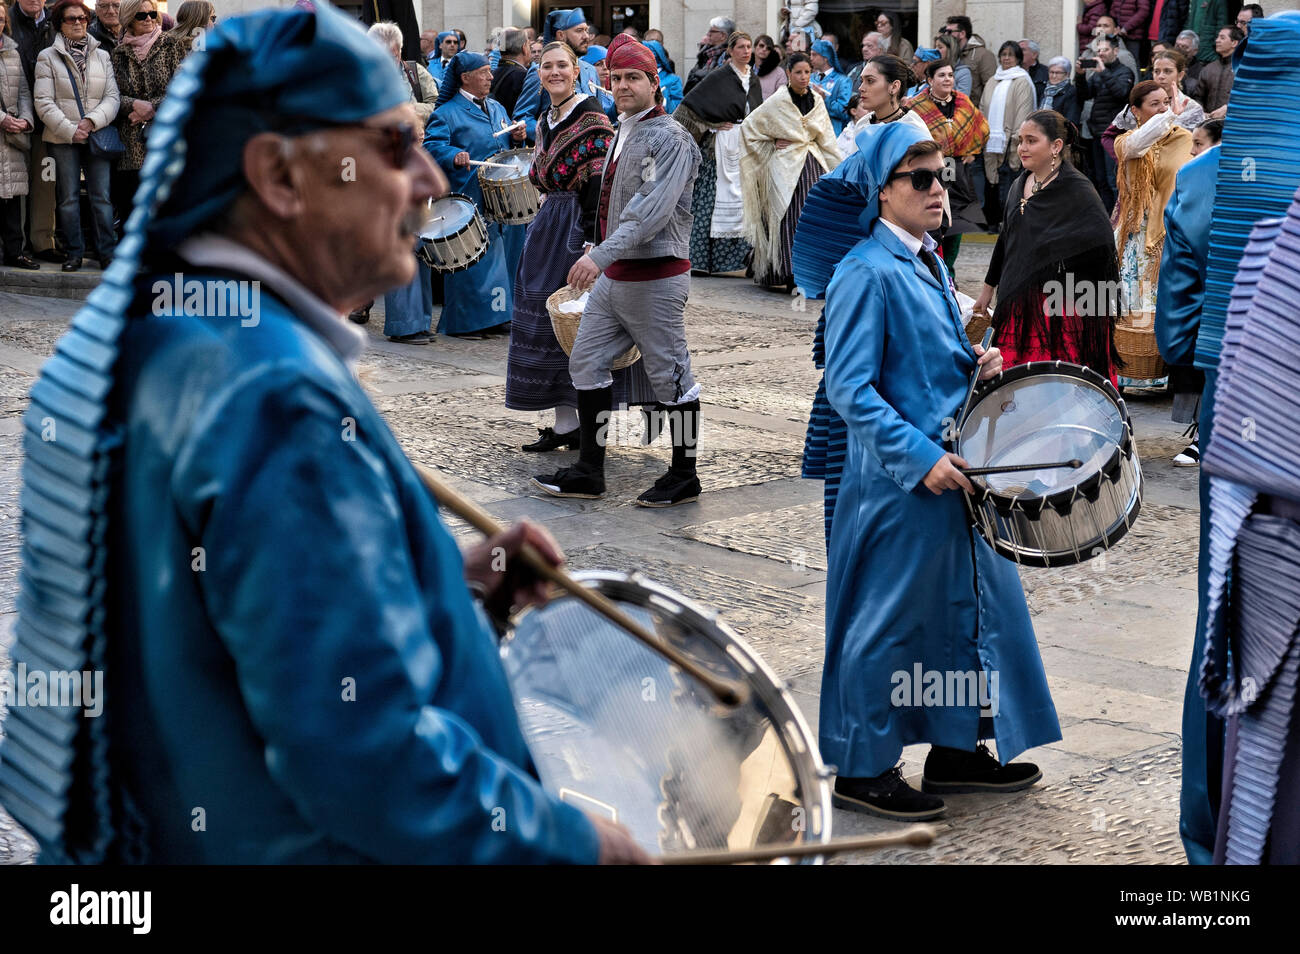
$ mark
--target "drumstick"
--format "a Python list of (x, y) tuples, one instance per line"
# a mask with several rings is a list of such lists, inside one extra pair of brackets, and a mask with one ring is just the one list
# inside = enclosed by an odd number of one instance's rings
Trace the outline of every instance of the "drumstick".
[[(552, 565), (532, 546), (526, 543), (521, 548), (520, 555), (528, 566), (541, 577), (578, 599), (632, 635), (649, 648), (707, 687), (718, 701), (729, 706), (736, 706), (747, 700), (748, 686), (714, 675), (638, 623), (602, 594), (584, 586), (563, 570)], [(412, 462), (426, 487), (441, 505), (488, 537), (496, 536), (505, 529), (492, 515), (466, 496), (454, 490), (433, 470), (423, 465)]]
[(664, 865), (718, 865), (830, 854), (859, 850), (871, 850), (902, 845), (925, 847), (931, 844), (937, 836), (937, 830), (927, 825), (915, 825), (897, 834), (853, 837), (832, 840), (825, 843), (804, 842), (790, 845), (764, 845), (753, 848), (732, 850), (704, 850), (662, 855), (655, 859)]
[[(964, 401), (955, 422), (958, 429), (962, 427), (974, 392), (978, 383), (981, 368), (978, 364), (973, 375)], [(985, 332), (981, 346), (983, 351), (987, 353), (994, 331), (991, 325)]]
[(961, 472), (967, 476), (981, 476), (1002, 473), (1024, 472), (1049, 469), (1066, 468), (1078, 469), (1083, 466), (1083, 461), (1077, 458), (1066, 461), (1049, 463), (1012, 465), (965, 469)]
[(588, 84), (589, 88), (594, 95), (598, 91), (606, 93), (613, 97), (613, 91), (602, 86), (598, 86), (594, 81), (589, 81)]
[(470, 166), (482, 166), (507, 169), (515, 168), (507, 164), (497, 163), (486, 161), (471, 160), (467, 161)]
[(503, 128), (500, 130), (492, 134), (495, 138), (511, 132), (520, 127), (525, 125), (524, 121), (521, 120)]

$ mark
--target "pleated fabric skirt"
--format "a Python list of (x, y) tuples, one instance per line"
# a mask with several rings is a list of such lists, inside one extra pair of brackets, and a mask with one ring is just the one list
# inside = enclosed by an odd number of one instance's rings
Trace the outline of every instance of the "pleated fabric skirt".
[[(513, 291), (513, 307), (507, 364), (506, 407), (516, 410), (544, 410), (560, 406), (577, 407), (577, 393), (569, 374), (569, 357), (556, 340), (546, 302), (550, 295), (565, 285), (569, 270), (581, 256), (584, 239), (578, 195), (573, 192), (551, 192), (526, 232)], [(655, 403), (653, 392), (641, 361), (630, 367), (614, 372), (614, 406)]]
[(708, 148), (701, 149), (702, 156), (693, 190), (692, 207), (693, 218), (690, 243), (690, 258), (693, 271), (710, 273), (744, 270), (752, 246), (742, 238), (711, 238), (710, 233), (716, 197), (717, 166), (711, 142)]
[(774, 272), (760, 272), (757, 262), (755, 268), (755, 281), (766, 288), (794, 284), (791, 262), (794, 235), (803, 206), (812, 187), (820, 178), (823, 170), (816, 158), (810, 154), (806, 158), (789, 205), (781, 221), (779, 232), (780, 256), (778, 269)]

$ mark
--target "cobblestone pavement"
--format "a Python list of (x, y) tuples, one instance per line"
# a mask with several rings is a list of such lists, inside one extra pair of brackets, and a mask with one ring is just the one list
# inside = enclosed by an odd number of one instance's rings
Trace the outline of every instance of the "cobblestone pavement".
[[(382, 338), (382, 305), (368, 327), (371, 340), (359, 372), (411, 458), (435, 466), (502, 519), (537, 518), (555, 533), (575, 567), (638, 571), (712, 608), (759, 652), (791, 689), (809, 724), (816, 727), (821, 665), (825, 573), (820, 484), (798, 479), (805, 419), (817, 381), (809, 351), (820, 304), (787, 299), (737, 278), (696, 279), (686, 318), (705, 409), (699, 464), (704, 493), (699, 503), (664, 511), (641, 510), (631, 503), (667, 466), (668, 446), (641, 447), (639, 414), (619, 414), (609, 458), (608, 493), (601, 501), (558, 501), (535, 492), (527, 478), (573, 456), (541, 458), (517, 452), (546, 421), (502, 406), (506, 340), (464, 341), (439, 337), (432, 347), (412, 348)], [(927, 850), (902, 849), (837, 859), (842, 862), (1182, 863), (1177, 832), (1180, 707), (1195, 618), (1196, 471), (1174, 469), (1168, 460), (1183, 446), (1166, 397), (1130, 398), (1147, 487), (1143, 513), (1131, 534), (1104, 559), (1077, 568), (1028, 570), (1021, 572), (1065, 739), (1028, 755), (1044, 769), (1044, 782), (1020, 796), (952, 796), (939, 840)], [(17, 557), (18, 419), (34, 374), (75, 309), (75, 302), (6, 294), (0, 284), (0, 623), (0, 655), (12, 624)], [(0, 863), (31, 861), (33, 844), (0, 811)], [(977, 289), (991, 246), (966, 243), (957, 276), (966, 290)], [(836, 811), (836, 834), (891, 831), (893, 824)], [(924, 746), (906, 750), (904, 774), (918, 782)]]

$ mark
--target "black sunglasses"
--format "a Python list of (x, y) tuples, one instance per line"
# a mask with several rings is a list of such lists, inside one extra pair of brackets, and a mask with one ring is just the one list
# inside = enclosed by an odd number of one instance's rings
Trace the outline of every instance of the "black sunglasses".
[(407, 122), (403, 122), (394, 125), (381, 127), (357, 127), (381, 135), (385, 138), (384, 148), (395, 168), (404, 169), (409, 163), (415, 148), (420, 144), (414, 124)]
[(942, 188), (946, 190), (950, 187), (950, 183), (944, 174), (947, 170), (917, 169), (911, 171), (895, 173), (888, 177), (886, 183), (905, 177), (910, 177), (912, 188), (919, 192), (928, 192), (935, 181), (939, 181)]
[(158, 14), (156, 10), (154, 11), (139, 11), (134, 14), (134, 20), (138, 22), (142, 22), (147, 19), (158, 19)]

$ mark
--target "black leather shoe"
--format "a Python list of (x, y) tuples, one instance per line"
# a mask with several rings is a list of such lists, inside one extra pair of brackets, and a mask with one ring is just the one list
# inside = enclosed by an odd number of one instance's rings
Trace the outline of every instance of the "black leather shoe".
[(670, 468), (667, 473), (658, 479), (652, 488), (641, 494), (637, 499), (637, 504), (644, 507), (661, 508), (669, 507), (698, 500), (701, 493), (701, 485), (695, 472), (680, 473)]
[(371, 302), (360, 308), (355, 309), (348, 314), (348, 319), (355, 324), (363, 325), (369, 322), (371, 309), (373, 306), (373, 300)]
[(586, 469), (580, 464), (563, 469), (551, 475), (540, 475), (532, 478), (533, 484), (551, 496), (590, 499), (600, 498), (605, 492), (605, 483), (603, 474)]
[(73, 259), (68, 259), (62, 264), (61, 269), (64, 272), (75, 272), (81, 269), (83, 261), (80, 257)]
[(990, 792), (1015, 792), (1028, 788), (1041, 779), (1042, 773), (1035, 764), (1024, 762), (1001, 765), (982, 742), (974, 752), (932, 745), (924, 766), (922, 788), (925, 793), (952, 794)]
[(4, 266), (30, 270), (39, 270), (41, 265), (28, 256), (22, 255), (12, 257), (6, 257), (4, 260)]
[(33, 257), (41, 261), (58, 264), (67, 261), (66, 253), (54, 248), (45, 250), (34, 252)]
[(520, 447), (524, 452), (548, 452), (566, 449), (577, 449), (580, 445), (580, 429), (576, 428), (566, 433), (558, 433), (551, 427), (546, 427), (538, 430), (540, 437), (536, 442)]
[(943, 799), (914, 790), (905, 782), (899, 767), (895, 767), (878, 776), (869, 778), (837, 778), (832, 795), (834, 807), (892, 820), (923, 821), (938, 817), (945, 809)]

